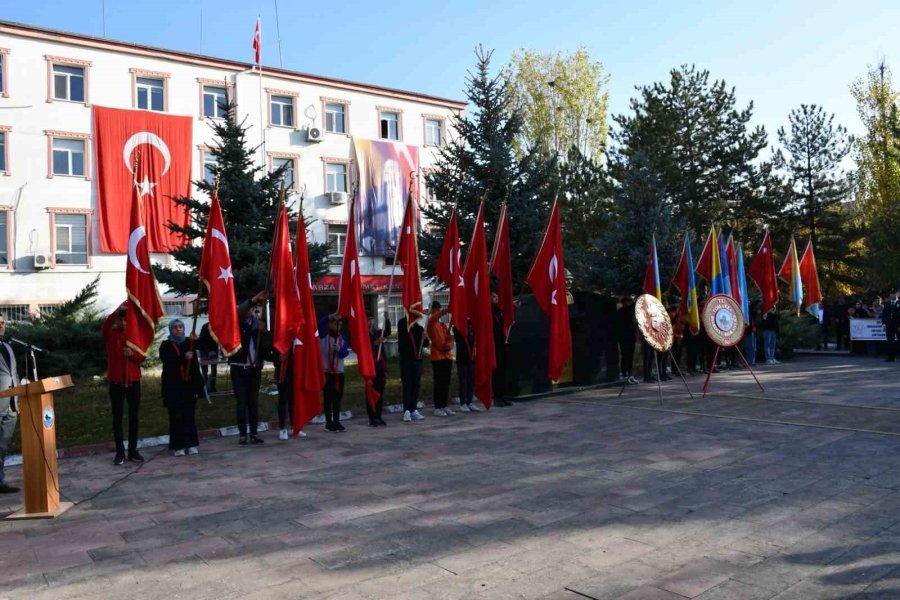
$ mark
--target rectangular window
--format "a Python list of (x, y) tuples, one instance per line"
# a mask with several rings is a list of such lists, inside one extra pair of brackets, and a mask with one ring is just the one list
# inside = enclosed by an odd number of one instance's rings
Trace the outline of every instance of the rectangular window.
[(327, 132), (346, 134), (345, 119), (345, 105), (340, 103), (334, 103), (328, 102), (325, 106), (325, 127)]
[(336, 265), (340, 265), (343, 261), (347, 232), (347, 225), (329, 224), (327, 226), (329, 250), (329, 263)]
[(0, 174), (7, 172), (6, 155), (6, 132), (0, 131)]
[(8, 219), (9, 211), (4, 210), (0, 212), (0, 264), (5, 265), (9, 265), (8, 246)]
[(55, 214), (55, 264), (74, 265), (87, 265), (87, 215), (81, 214)]
[(210, 85), (203, 85), (203, 116), (210, 118), (221, 118), (223, 119), (227, 117), (227, 91), (225, 87), (214, 86)]
[(326, 192), (347, 192), (348, 187), (347, 182), (347, 165), (342, 163), (326, 163)]
[(425, 141), (426, 145), (441, 146), (442, 121), (438, 119), (426, 119), (425, 124)]
[(6, 64), (6, 55), (0, 52), (0, 95), (6, 92), (5, 70)]
[(136, 88), (137, 108), (146, 110), (161, 111), (165, 111), (164, 100), (165, 83), (162, 79), (146, 77), (136, 77)]
[(393, 112), (380, 112), (380, 136), (382, 139), (399, 140), (399, 113)]
[(203, 166), (204, 180), (210, 185), (214, 185), (215, 183), (218, 166), (217, 156), (216, 158), (211, 152), (207, 151), (203, 153)]
[(63, 138), (53, 138), (53, 175), (74, 176), (85, 176), (85, 144), (84, 140)]
[(281, 96), (273, 95), (271, 98), (271, 121), (272, 125), (290, 127), (294, 127), (294, 117), (293, 98), (289, 96)]
[(6, 321), (9, 322), (15, 321), (20, 322), (28, 321), (30, 317), (30, 306), (27, 304), (4, 304), (0, 306), (0, 311), (4, 316)]
[(53, 79), (54, 99), (81, 102), (85, 102), (85, 71), (84, 67), (55, 64), (53, 66)]
[(282, 175), (282, 179), (286, 190), (291, 191), (295, 189), (294, 180), (294, 158), (274, 158), (272, 162), (273, 171), (283, 167), (285, 169)]

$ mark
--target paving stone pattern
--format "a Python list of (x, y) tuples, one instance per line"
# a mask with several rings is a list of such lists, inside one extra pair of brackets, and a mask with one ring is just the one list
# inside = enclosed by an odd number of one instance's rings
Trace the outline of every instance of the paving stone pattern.
[[(405, 424), (393, 415), (387, 428), (373, 429), (351, 420), (346, 434), (332, 435), (312, 426), (306, 439), (282, 443), (268, 433), (264, 447), (240, 448), (232, 437), (202, 444), (200, 456), (175, 458), (162, 451), (142, 467), (113, 467), (108, 455), (61, 460), (62, 490), (73, 499), (87, 499), (127, 474), (131, 475), (54, 521), (0, 522), (0, 599), (140, 598), (145, 599), (456, 599), (783, 600), (849, 598), (886, 600), (900, 598), (900, 436), (891, 434), (900, 420), (900, 372), (869, 359), (818, 356), (760, 370), (771, 397), (805, 402), (764, 401), (745, 372), (718, 374), (708, 400), (685, 400), (670, 381), (662, 413), (653, 386), (632, 386), (619, 401), (615, 389), (598, 389), (472, 414)], [(699, 412), (737, 418), (802, 422), (801, 426), (685, 414)], [(21, 498), (0, 497), (0, 514), (17, 509)], [(13, 484), (21, 477), (17, 467), (7, 470)]]

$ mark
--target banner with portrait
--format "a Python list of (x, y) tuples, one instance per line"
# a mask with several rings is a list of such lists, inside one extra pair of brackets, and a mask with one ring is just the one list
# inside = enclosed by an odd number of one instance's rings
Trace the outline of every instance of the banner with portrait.
[[(366, 256), (394, 256), (398, 241), (407, 196), (411, 185), (416, 186), (416, 175), (419, 165), (419, 148), (399, 142), (369, 140), (354, 138), (356, 162), (358, 166), (359, 184), (357, 203), (357, 215), (359, 247), (359, 254)], [(418, 190), (414, 187), (412, 193), (414, 201), (418, 201)]]

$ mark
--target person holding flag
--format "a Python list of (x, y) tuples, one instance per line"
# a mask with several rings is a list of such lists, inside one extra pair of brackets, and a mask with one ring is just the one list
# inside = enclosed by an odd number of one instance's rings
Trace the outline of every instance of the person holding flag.
[(122, 465), (126, 459), (126, 455), (123, 434), (123, 424), (124, 412), (127, 404), (129, 427), (128, 431), (129, 447), (128, 459), (137, 462), (143, 462), (143, 458), (137, 450), (139, 419), (139, 407), (141, 395), (141, 364), (146, 357), (132, 350), (126, 343), (125, 330), (128, 310), (136, 310), (126, 301), (107, 317), (102, 327), (101, 332), (106, 348), (108, 392), (111, 404), (113, 432), (116, 450), (113, 465)]
[(383, 341), (391, 335), (391, 322), (387, 311), (383, 311), (383, 328), (377, 328), (375, 316), (371, 314), (367, 317), (370, 341), (372, 346), (372, 351), (375, 358), (375, 376), (373, 380), (375, 391), (379, 394), (379, 398), (374, 407), (366, 403), (367, 412), (369, 420), (369, 427), (386, 426), (386, 422), (382, 418), (384, 400), (383, 396), (386, 386), (387, 358), (382, 349)]
[(490, 281), (484, 218), (485, 199), (482, 198), (463, 272), (467, 295), (467, 306), (474, 330), (475, 344), (474, 354), (475, 362), (475, 395), (489, 411), (494, 402), (493, 381), (496, 364), (495, 344), (490, 287)]
[(236, 411), (239, 433), (239, 445), (260, 445), (265, 442), (258, 436), (258, 399), (262, 358), (260, 341), (263, 325), (259, 318), (258, 307), (266, 303), (268, 299), (268, 292), (264, 290), (255, 295), (249, 300), (242, 302), (237, 309), (240, 344), (238, 350), (229, 357), (230, 376), (236, 403)]

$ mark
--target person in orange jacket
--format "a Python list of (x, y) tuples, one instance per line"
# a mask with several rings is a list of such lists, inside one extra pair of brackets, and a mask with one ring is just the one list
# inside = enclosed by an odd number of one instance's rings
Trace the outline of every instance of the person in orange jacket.
[(448, 311), (442, 310), (440, 302), (433, 300), (427, 323), (427, 334), (430, 342), (431, 352), (431, 362), (433, 370), (433, 385), (434, 415), (443, 417), (455, 414), (448, 406), (449, 392), (452, 367), (452, 352), (454, 344), (454, 339), (448, 326), (439, 320)]

